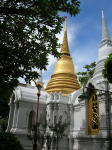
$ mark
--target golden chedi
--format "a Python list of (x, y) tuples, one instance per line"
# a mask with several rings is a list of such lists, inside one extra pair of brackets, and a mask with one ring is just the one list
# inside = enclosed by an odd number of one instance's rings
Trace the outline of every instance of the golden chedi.
[(53, 92), (60, 92), (65, 95), (69, 94), (80, 88), (80, 86), (78, 82), (77, 77), (74, 70), (74, 65), (71, 57), (70, 56), (69, 48), (68, 45), (67, 34), (66, 21), (65, 23), (65, 27), (63, 43), (61, 49), (61, 55), (58, 59), (56, 64), (55, 65), (54, 71), (53, 75), (52, 75), (50, 80), (47, 85), (46, 90), (48, 93)]

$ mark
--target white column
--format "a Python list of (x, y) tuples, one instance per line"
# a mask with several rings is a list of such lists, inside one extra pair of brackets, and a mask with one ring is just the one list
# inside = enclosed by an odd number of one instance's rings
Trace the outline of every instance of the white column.
[(12, 128), (15, 128), (17, 116), (16, 118), (17, 114), (16, 102), (14, 105), (15, 110), (14, 108), (14, 112), (13, 123)]
[(78, 150), (79, 149), (78, 140), (76, 139), (74, 139), (73, 146), (73, 150)]
[(73, 143), (72, 138), (73, 137), (69, 136), (69, 150), (73, 150)]
[(7, 131), (11, 131), (10, 130), (12, 127), (14, 115), (14, 107), (15, 109), (13, 102), (12, 103), (11, 101), (10, 106), (9, 119), (8, 120)]

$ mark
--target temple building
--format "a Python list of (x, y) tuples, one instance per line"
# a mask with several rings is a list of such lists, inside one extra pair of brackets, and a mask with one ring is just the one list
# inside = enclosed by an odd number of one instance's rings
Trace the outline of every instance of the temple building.
[[(104, 67), (104, 63), (109, 54), (112, 53), (112, 42), (109, 35), (107, 28), (106, 21), (102, 11), (102, 37), (99, 48), (98, 53), (98, 60), (95, 71), (93, 76), (84, 87), (81, 87), (77, 77), (72, 59), (69, 48), (68, 44), (67, 31), (67, 27), (65, 22), (63, 43), (62, 44), (60, 57), (58, 58), (54, 68), (54, 71), (45, 89), (42, 87), (41, 92), (40, 99), (38, 107), (38, 128), (37, 141), (38, 149), (47, 150), (112, 150), (112, 114), (112, 100), (111, 98), (112, 86), (107, 80), (103, 78), (102, 71)], [(33, 144), (33, 127), (35, 124), (35, 119), (37, 115), (37, 88), (33, 86), (20, 84), (14, 91), (14, 93), (9, 103), (10, 109), (7, 131), (14, 133), (19, 139), (25, 150), (32, 150)], [(38, 81), (42, 85), (43, 81), (41, 77)], [(42, 78), (42, 71), (40, 74)]]

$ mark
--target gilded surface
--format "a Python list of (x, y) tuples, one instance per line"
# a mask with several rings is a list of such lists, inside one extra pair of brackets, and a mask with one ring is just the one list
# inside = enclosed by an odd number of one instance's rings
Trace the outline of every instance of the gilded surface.
[(70, 56), (63, 56), (63, 54), (59, 60), (58, 58), (58, 61), (55, 66), (54, 73), (54, 74), (63, 73), (74, 74), (74, 67), (73, 62)]
[(55, 65), (54, 72), (47, 86), (46, 90), (48, 93), (53, 92), (61, 92), (65, 95), (69, 94), (80, 88), (80, 86), (78, 82), (77, 77), (74, 71), (74, 65), (71, 57), (70, 56), (69, 48), (68, 46), (67, 35), (67, 31), (64, 32), (64, 36), (63, 43), (61, 49), (61, 55), (56, 64)]
[(67, 31), (65, 31), (64, 34), (63, 43), (61, 49), (61, 53), (63, 54), (68, 53), (66, 54), (70, 54), (68, 44), (67, 35)]
[(88, 110), (87, 108), (88, 122), (88, 134), (95, 135), (97, 135), (99, 132), (99, 104), (97, 95), (96, 95), (94, 92), (88, 100), (87, 104)]

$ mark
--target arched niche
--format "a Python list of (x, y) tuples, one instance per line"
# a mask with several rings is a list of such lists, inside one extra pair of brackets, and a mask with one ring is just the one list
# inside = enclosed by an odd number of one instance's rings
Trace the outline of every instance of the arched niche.
[(35, 124), (35, 113), (32, 109), (29, 114), (28, 121), (28, 132), (31, 132), (32, 129), (34, 124)]

